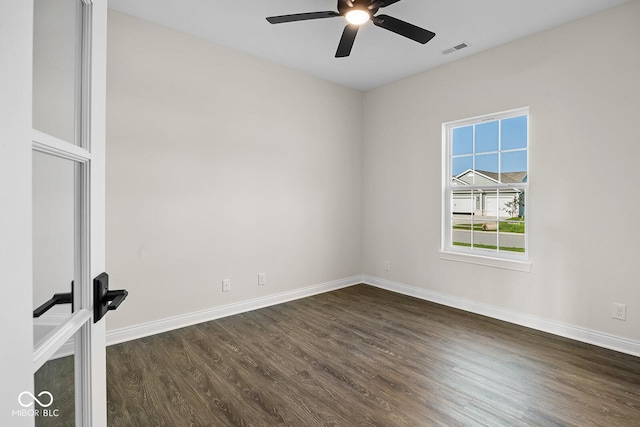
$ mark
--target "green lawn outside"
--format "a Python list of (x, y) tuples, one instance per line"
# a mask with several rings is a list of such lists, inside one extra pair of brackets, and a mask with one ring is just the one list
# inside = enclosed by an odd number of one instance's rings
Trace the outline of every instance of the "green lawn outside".
[[(502, 232), (521, 233), (525, 233), (525, 225), (524, 221), (520, 220), (522, 222), (517, 222), (517, 220), (508, 219), (508, 220), (499, 222), (499, 231)], [(466, 230), (470, 230), (473, 228), (474, 231), (497, 231), (495, 230), (482, 230), (482, 223), (473, 223), (473, 225), (469, 223), (470, 224), (458, 224), (451, 227), (454, 229)]]
[[(523, 253), (525, 252), (525, 248), (511, 247), (507, 247), (501, 246), (499, 250), (504, 251), (519, 252)], [(497, 246), (489, 245), (478, 244), (474, 244), (473, 247), (475, 248), (490, 249), (497, 250)], [(471, 247), (471, 243), (456, 242), (452, 242), (452, 245), (457, 246)]]

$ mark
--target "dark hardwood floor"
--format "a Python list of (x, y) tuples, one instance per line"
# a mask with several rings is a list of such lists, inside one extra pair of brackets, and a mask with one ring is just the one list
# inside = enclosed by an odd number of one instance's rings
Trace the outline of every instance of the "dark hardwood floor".
[(363, 285), (360, 285), (109, 347), (107, 351), (108, 426), (262, 426), (279, 425), (302, 426), (440, 426), (640, 426), (640, 358), (630, 356)]
[[(34, 401), (34, 408), (41, 412), (45, 409), (56, 410), (57, 416), (40, 416), (34, 417), (35, 421), (35, 427), (73, 427), (75, 424), (75, 391), (74, 382), (75, 378), (74, 367), (74, 356), (70, 356), (52, 360), (44, 364), (34, 375), (34, 389), (36, 394), (42, 391), (48, 391), (53, 397), (55, 405), (45, 408)], [(42, 399), (46, 405), (47, 399), (45, 395)]]

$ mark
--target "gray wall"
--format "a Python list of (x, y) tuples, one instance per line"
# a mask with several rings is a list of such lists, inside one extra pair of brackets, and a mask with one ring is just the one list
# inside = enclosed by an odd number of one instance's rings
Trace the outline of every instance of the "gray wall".
[[(108, 330), (130, 326), (345, 278), (361, 273), (361, 122), (361, 93), (110, 10), (108, 48), (107, 149), (107, 265), (113, 288), (127, 288), (130, 293), (126, 304), (108, 320)], [(231, 292), (221, 293), (221, 279), (231, 278)], [(257, 287), (257, 273), (267, 274), (267, 286)]]
[[(640, 55), (630, 46), (640, 39), (640, 2), (635, 1), (625, 5), (367, 92), (364, 97), (363, 202), (364, 274), (498, 308), (640, 341), (640, 289), (637, 269), (640, 228), (635, 225), (640, 203), (636, 186), (640, 146), (637, 127), (640, 95)], [(443, 260), (439, 257), (441, 213), (441, 123), (526, 106), (530, 106), (530, 201), (529, 205), (531, 273), (525, 273)], [(628, 304), (627, 322), (611, 319), (612, 302)], [(392, 271), (384, 272), (384, 260), (392, 261)], [(385, 117), (384, 126), (380, 125), (379, 117)]]
[[(131, 290), (128, 306), (107, 321), (111, 330), (285, 292), (363, 273), (371, 276), (510, 312), (640, 341), (640, 294), (635, 267), (640, 228), (634, 226), (634, 214), (640, 207), (634, 184), (640, 146), (637, 142), (637, 101), (640, 97), (640, 60), (629, 43), (640, 38), (640, 1), (634, 2), (450, 64), (363, 94), (114, 12), (110, 12), (107, 153), (107, 264), (115, 286)], [(531, 106), (529, 221), (532, 270), (526, 273), (443, 260), (439, 258), (441, 213), (441, 123), (524, 106)], [(613, 301), (628, 305), (627, 322), (610, 319)], [(232, 279), (232, 292), (221, 293), (221, 279)], [(255, 275), (266, 272), (268, 285), (258, 288)], [(392, 271), (384, 272), (384, 260), (392, 261)]]

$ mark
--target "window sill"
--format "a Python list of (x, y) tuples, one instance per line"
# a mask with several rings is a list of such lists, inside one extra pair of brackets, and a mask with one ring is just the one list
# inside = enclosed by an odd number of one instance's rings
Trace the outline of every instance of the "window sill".
[(487, 257), (478, 255), (447, 251), (440, 251), (440, 259), (451, 261), (463, 262), (468, 263), (492, 267), (518, 271), (529, 272), (531, 271), (531, 262), (501, 258)]

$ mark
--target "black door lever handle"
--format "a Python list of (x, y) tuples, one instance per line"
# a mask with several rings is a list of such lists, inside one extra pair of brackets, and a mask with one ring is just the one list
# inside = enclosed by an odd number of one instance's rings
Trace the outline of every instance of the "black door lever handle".
[(37, 318), (41, 316), (49, 310), (56, 305), (61, 304), (72, 304), (72, 313), (73, 311), (73, 280), (71, 283), (71, 292), (67, 293), (58, 293), (54, 294), (52, 298), (47, 301), (33, 311), (33, 317)]
[(108, 310), (116, 310), (121, 303), (125, 300), (128, 295), (128, 291), (124, 290), (114, 290), (112, 291), (108, 291), (106, 295), (106, 299), (111, 302), (108, 305)]
[(33, 317), (36, 318), (40, 317), (54, 306), (60, 304), (68, 304), (72, 303), (72, 293), (55, 293), (53, 297), (44, 303), (33, 311)]

